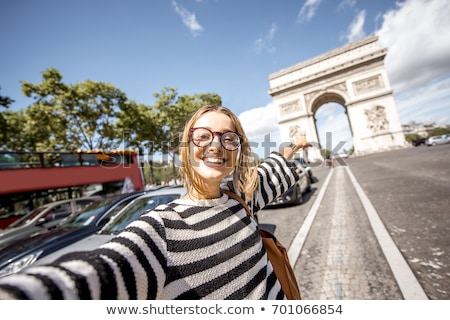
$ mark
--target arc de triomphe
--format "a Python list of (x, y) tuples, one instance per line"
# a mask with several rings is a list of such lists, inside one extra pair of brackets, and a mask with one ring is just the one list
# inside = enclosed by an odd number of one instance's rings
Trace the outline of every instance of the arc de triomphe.
[(269, 76), (270, 88), (269, 93), (272, 97), (279, 110), (278, 121), (280, 127), (281, 141), (294, 141), (296, 134), (300, 131), (306, 131), (308, 141), (315, 142), (317, 147), (308, 149), (308, 160), (322, 159), (320, 149), (326, 147), (326, 143), (322, 140), (320, 148), (315, 118), (316, 111), (323, 105), (330, 102), (338, 103), (345, 108), (353, 140), (355, 154), (371, 153), (405, 146), (404, 135), (399, 120), (388, 77), (384, 65), (384, 59), (388, 50), (380, 47), (377, 36), (370, 36), (293, 66), (274, 73)]

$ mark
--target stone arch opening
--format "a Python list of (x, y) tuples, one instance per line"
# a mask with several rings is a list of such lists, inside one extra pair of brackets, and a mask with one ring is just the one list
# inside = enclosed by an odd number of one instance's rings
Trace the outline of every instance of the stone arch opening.
[(311, 105), (311, 111), (314, 115), (315, 114), (319, 108), (325, 104), (330, 103), (337, 103), (345, 107), (345, 99), (340, 94), (333, 92), (326, 92), (313, 101)]
[(301, 63), (274, 73), (269, 76), (270, 88), (269, 92), (279, 109), (278, 120), (282, 141), (294, 141), (298, 132), (306, 130), (307, 138), (312, 144), (318, 146), (313, 150), (308, 150), (309, 160), (322, 159), (317, 130), (314, 117), (318, 109), (326, 103), (337, 103), (342, 105), (345, 109), (352, 136), (354, 150), (356, 154), (372, 153), (402, 147), (406, 145), (386, 71), (384, 65), (384, 59), (387, 53), (387, 49), (381, 48), (377, 36), (370, 36)]
[[(353, 135), (350, 120), (347, 113), (346, 101), (342, 94), (338, 92), (325, 92), (312, 101), (311, 106), (311, 112), (314, 119), (314, 129), (321, 149), (325, 149), (330, 151), (334, 150), (335, 153), (345, 151), (349, 151), (353, 146)], [(339, 134), (343, 134), (348, 137), (343, 141), (341, 136), (335, 136), (336, 131), (319, 130), (319, 124), (326, 125), (327, 118), (323, 119), (319, 115), (321, 111), (327, 114), (327, 112), (323, 110), (333, 110), (332, 114), (335, 118), (335, 121), (339, 121)]]

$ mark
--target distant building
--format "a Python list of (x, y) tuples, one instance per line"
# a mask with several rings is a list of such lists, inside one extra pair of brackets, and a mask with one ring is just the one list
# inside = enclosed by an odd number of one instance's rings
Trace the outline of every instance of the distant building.
[(449, 128), (449, 125), (436, 125), (434, 122), (430, 123), (416, 123), (415, 121), (411, 121), (406, 124), (401, 125), (403, 129), (405, 135), (410, 134), (417, 134), (421, 136), (422, 137), (427, 138), (432, 130), (441, 127)]

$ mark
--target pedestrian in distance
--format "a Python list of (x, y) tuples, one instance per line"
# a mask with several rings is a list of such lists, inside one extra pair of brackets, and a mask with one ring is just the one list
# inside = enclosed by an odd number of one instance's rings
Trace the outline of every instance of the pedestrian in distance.
[[(304, 133), (295, 143), (273, 152), (257, 165), (244, 130), (237, 116), (223, 106), (207, 105), (198, 109), (187, 122), (183, 132), (180, 148), (180, 172), (188, 192), (186, 196), (146, 212), (110, 241), (95, 250), (65, 255), (49, 265), (32, 267), (0, 279), (0, 299), (11, 299), (206, 299), (210, 300), (241, 299), (286, 299), (263, 246), (254, 215), (266, 205), (294, 185), (299, 178), (295, 168), (289, 161), (299, 149), (309, 146)], [(245, 200), (252, 214), (248, 216), (242, 204), (222, 190), (230, 190)]]

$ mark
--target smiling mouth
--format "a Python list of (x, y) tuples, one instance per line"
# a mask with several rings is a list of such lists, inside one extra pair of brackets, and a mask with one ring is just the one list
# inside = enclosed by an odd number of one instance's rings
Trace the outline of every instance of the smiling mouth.
[(203, 156), (202, 159), (206, 164), (221, 165), (225, 163), (225, 159), (224, 158), (210, 157)]

